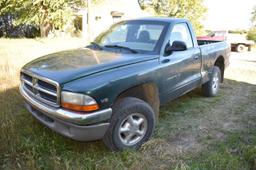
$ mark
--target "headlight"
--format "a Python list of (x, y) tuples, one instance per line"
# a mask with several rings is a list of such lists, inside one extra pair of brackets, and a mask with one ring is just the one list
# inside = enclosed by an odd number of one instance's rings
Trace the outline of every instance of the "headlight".
[(83, 111), (87, 112), (94, 111), (99, 109), (99, 107), (96, 101), (91, 97), (87, 95), (77, 93), (67, 92), (66, 93), (65, 91), (61, 93), (61, 104), (64, 108), (76, 111)]

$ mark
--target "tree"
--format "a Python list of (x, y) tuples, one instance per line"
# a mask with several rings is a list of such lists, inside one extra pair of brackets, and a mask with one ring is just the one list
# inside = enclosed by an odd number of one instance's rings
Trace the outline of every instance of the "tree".
[(139, 0), (139, 2), (143, 8), (153, 8), (156, 14), (162, 16), (166, 16), (180, 18), (184, 18), (189, 19), (194, 27), (196, 32), (199, 33), (202, 31), (203, 27), (200, 21), (202, 20), (207, 10), (205, 6), (203, 4), (203, 0), (151, 0), (153, 1), (145, 0)]
[(249, 30), (247, 34), (247, 38), (248, 40), (252, 40), (256, 42), (256, 28), (253, 28)]
[(256, 27), (256, 6), (254, 6), (253, 11), (251, 14), (252, 14), (251, 20), (253, 27)]
[(251, 20), (252, 24), (252, 28), (248, 31), (247, 35), (247, 39), (250, 40), (254, 40), (256, 43), (256, 5), (253, 9), (253, 12), (251, 13), (252, 15)]
[(3, 15), (7, 13), (15, 16), (15, 20), (17, 24), (22, 23), (39, 25), (41, 34), (42, 38), (43, 37), (47, 36), (49, 32), (52, 28), (62, 29), (65, 24), (69, 21), (73, 14), (74, 9), (86, 6), (86, 0), (2, 0), (0, 3), (0, 15)]

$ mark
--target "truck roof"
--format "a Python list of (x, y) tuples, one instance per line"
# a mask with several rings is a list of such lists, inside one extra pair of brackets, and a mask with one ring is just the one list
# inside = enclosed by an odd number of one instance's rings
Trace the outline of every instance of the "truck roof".
[(141, 21), (159, 21), (168, 23), (179, 22), (188, 22), (188, 20), (186, 19), (177, 18), (165, 17), (142, 17), (144, 18), (132, 19), (130, 20), (133, 21), (138, 21), (136, 20)]

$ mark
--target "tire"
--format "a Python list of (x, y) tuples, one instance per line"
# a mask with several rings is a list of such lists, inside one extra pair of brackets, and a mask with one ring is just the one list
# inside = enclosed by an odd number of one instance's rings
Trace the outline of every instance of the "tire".
[(208, 97), (212, 97), (217, 95), (219, 90), (221, 78), (221, 72), (219, 68), (220, 67), (214, 66), (212, 72), (211, 77), (210, 75), (210, 80), (204, 84), (202, 85), (202, 89), (203, 95)]
[(251, 52), (252, 50), (252, 46), (250, 44), (248, 47), (248, 51)]
[(248, 51), (248, 47), (242, 44), (238, 44), (236, 47), (236, 51), (239, 52), (244, 52)]
[(139, 99), (132, 97), (128, 97), (121, 99), (116, 102), (113, 107), (113, 113), (112, 117), (110, 121), (110, 125), (103, 139), (103, 141), (108, 148), (114, 151), (118, 151), (126, 149), (138, 149), (145, 142), (151, 137), (154, 130), (155, 124), (155, 117), (153, 109), (145, 102)]

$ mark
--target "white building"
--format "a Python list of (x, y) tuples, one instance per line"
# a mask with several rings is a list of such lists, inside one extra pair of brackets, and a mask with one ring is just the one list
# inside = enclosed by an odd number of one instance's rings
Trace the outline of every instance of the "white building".
[[(91, 42), (99, 33), (109, 28), (109, 26), (116, 22), (120, 20), (123, 20), (135, 18), (148, 16), (151, 15), (147, 13), (141, 9), (138, 0), (105, 0), (98, 4), (92, 4), (90, 8), (89, 17), (89, 21), (88, 19), (88, 15), (87, 10), (80, 10), (77, 14), (77, 16), (81, 18), (82, 26), (82, 36), (85, 38), (90, 39)], [(90, 34), (88, 38), (88, 36), (88, 29)], [(90, 28), (88, 28), (88, 25), (90, 25)], [(87, 23), (90, 22), (90, 24)]]

